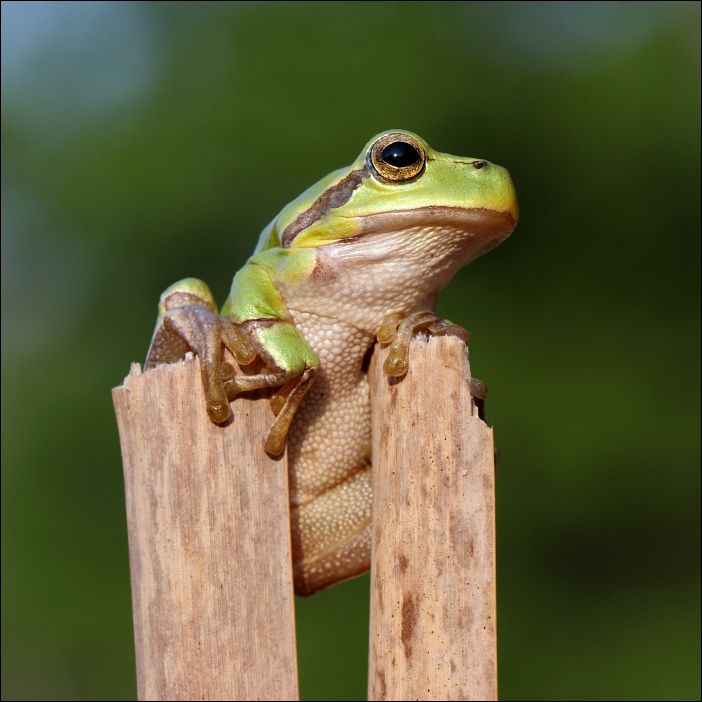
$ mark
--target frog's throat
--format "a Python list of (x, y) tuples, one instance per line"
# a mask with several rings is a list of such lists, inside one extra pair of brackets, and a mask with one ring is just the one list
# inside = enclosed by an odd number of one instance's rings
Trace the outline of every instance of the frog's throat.
[(357, 219), (359, 226), (355, 238), (381, 233), (408, 230), (419, 227), (441, 228), (463, 231), (478, 241), (483, 242), (491, 248), (496, 246), (509, 236), (516, 226), (517, 218), (513, 211), (499, 211), (482, 208), (464, 208), (435, 206), (410, 210), (392, 211), (362, 216)]

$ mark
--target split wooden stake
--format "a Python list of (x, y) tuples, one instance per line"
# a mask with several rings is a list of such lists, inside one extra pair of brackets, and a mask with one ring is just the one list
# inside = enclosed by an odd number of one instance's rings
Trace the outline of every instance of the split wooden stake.
[(140, 700), (246, 700), (297, 700), (298, 696), (286, 457), (274, 460), (264, 452), (260, 442), (273, 418), (268, 402), (242, 396), (232, 403), (233, 418), (224, 426), (213, 425), (205, 412), (198, 359), (142, 372), (136, 363), (122, 385), (112, 391), (120, 432), (125, 479), (137, 665), (138, 695)]
[(410, 371), (399, 381), (383, 376), (381, 368), (387, 349), (376, 349), (370, 368), (373, 423), (373, 533), (369, 675), (369, 700), (497, 700), (495, 562), (494, 463), (492, 431), (479, 419), (469, 389), (470, 372), (465, 344), (454, 337), (422, 339), (414, 338), (410, 352)]

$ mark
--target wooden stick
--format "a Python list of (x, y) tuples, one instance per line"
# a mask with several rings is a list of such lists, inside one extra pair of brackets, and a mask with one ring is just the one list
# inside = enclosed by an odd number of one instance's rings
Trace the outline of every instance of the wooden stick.
[(233, 419), (225, 425), (213, 425), (206, 415), (198, 359), (141, 372), (139, 365), (134, 363), (124, 385), (112, 391), (119, 427), (124, 467), (136, 648), (138, 695), (141, 700), (229, 699), (298, 700), (298, 695), (286, 458), (272, 459), (262, 449), (261, 440), (273, 417), (268, 402), (239, 397), (232, 403)]
[(373, 533), (369, 675), (369, 700), (497, 700), (495, 566), (494, 463), (492, 432), (478, 417), (469, 389), (470, 372), (465, 344), (453, 337), (418, 338), (411, 343), (409, 373), (403, 379), (388, 379), (381, 370), (387, 349), (376, 349), (370, 371), (373, 417)]

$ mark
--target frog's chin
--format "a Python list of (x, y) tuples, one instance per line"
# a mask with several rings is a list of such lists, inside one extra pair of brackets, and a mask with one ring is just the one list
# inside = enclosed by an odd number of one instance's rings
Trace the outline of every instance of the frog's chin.
[(477, 208), (433, 207), (402, 211), (393, 211), (357, 218), (358, 226), (355, 239), (402, 232), (429, 232), (440, 241), (444, 236), (448, 239), (460, 237), (468, 261), (473, 260), (495, 247), (507, 238), (516, 226), (517, 220), (513, 213)]

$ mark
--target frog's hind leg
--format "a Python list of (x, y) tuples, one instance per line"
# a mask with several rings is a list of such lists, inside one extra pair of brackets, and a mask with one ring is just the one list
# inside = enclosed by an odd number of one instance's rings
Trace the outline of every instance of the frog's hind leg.
[(372, 502), (370, 465), (366, 465), (363, 469), (332, 489), (308, 503), (291, 509), (291, 518), (294, 584), (296, 595), (307, 596), (321, 591), (336, 583), (367, 572), (370, 567), (371, 543), (371, 512)]

